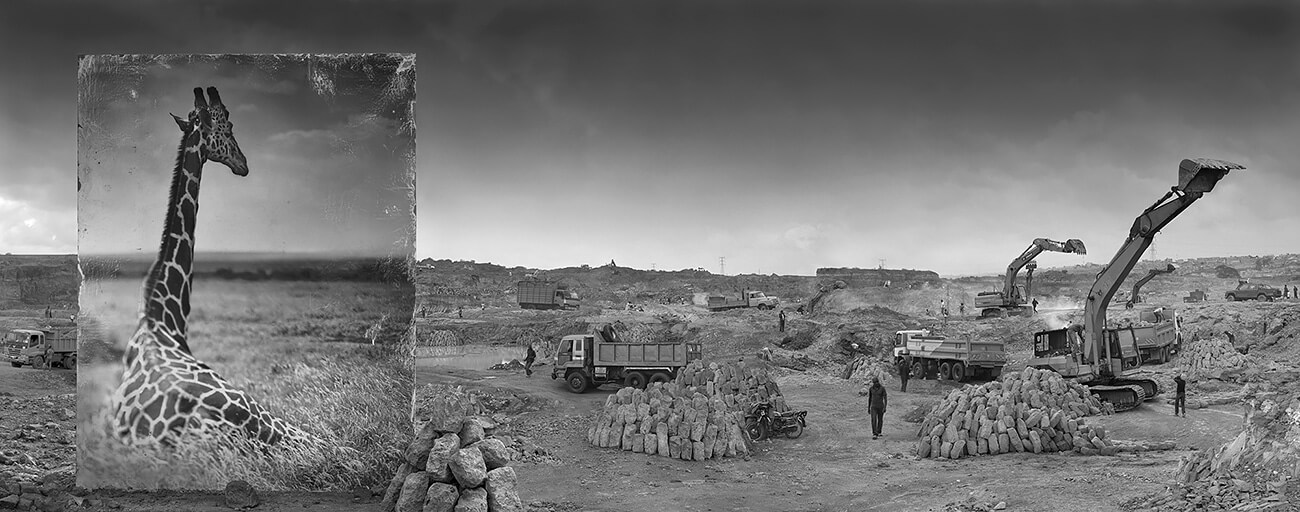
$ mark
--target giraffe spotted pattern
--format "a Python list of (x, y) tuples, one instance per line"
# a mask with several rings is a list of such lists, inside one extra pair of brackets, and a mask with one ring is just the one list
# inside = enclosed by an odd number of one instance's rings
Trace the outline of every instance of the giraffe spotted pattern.
[(267, 411), (255, 400), (192, 355), (187, 339), (197, 202), (203, 165), (208, 159), (225, 165), (240, 177), (248, 174), (246, 160), (233, 135), (229, 114), (214, 87), (207, 88), (210, 105), (199, 88), (195, 89), (195, 109), (184, 119), (173, 116), (182, 133), (158, 257), (145, 280), (141, 320), (125, 351), (123, 381), (110, 398), (115, 435), (129, 445), (176, 448), (192, 440), (215, 439), (247, 453), (249, 446), (276, 447), (301, 454), (334, 452), (334, 447)]

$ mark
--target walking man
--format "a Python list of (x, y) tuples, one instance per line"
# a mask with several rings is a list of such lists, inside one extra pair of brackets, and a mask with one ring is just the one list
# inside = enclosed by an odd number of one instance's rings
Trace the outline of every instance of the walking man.
[(460, 305), (458, 308), (458, 318), (462, 318), (463, 319), (464, 306)]
[(1038, 312), (1037, 311), (1038, 302), (1036, 298), (1032, 300), (1032, 308), (1034, 312)]
[(1174, 378), (1174, 382), (1176, 383), (1176, 394), (1174, 403), (1175, 413), (1174, 411), (1175, 416), (1181, 416), (1185, 418), (1185, 380), (1183, 379), (1181, 373)]
[(966, 308), (964, 301), (960, 303), (959, 307), (959, 311), (960, 315), (964, 317)]
[(880, 437), (883, 425), (883, 417), (886, 411), (887, 399), (887, 394), (886, 390), (881, 383), (878, 377), (873, 377), (872, 383), (868, 393), (873, 439), (877, 439)]
[(909, 356), (899, 358), (897, 365), (897, 369), (901, 383), (901, 392), (906, 392), (907, 384), (910, 377), (911, 364), (909, 363), (910, 356)]
[(786, 320), (786, 312), (782, 309), (779, 313), (779, 328), (780, 332), (785, 332)]
[(532, 372), (531, 368), (536, 358), (536, 353), (531, 342), (528, 347), (524, 363), (526, 373), (526, 377), (531, 377)]

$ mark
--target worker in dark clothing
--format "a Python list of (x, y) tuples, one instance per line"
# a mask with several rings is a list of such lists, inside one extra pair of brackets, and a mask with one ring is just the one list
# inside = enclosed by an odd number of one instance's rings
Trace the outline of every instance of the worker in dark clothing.
[(780, 332), (785, 332), (786, 318), (786, 314), (784, 310), (779, 311), (779, 328)]
[(1036, 298), (1032, 300), (1032, 308), (1034, 312), (1036, 312), (1038, 304), (1039, 304)]
[(906, 392), (907, 384), (910, 377), (910, 373), (911, 365), (909, 361), (910, 357), (903, 357), (898, 360), (897, 367), (901, 384), (901, 392)]
[(531, 368), (536, 358), (536, 353), (531, 343), (528, 347), (524, 363), (526, 374), (527, 377), (531, 377), (532, 372)]
[(873, 439), (878, 439), (881, 435), (883, 424), (883, 417), (885, 413), (887, 404), (887, 392), (878, 377), (873, 377), (872, 384), (868, 391), (869, 407), (873, 437)]
[(964, 301), (960, 303), (959, 310), (960, 315), (964, 316), (965, 314), (966, 306), (964, 302)]
[(1176, 386), (1176, 394), (1174, 403), (1175, 413), (1174, 411), (1175, 416), (1181, 416), (1185, 418), (1185, 386), (1186, 382), (1181, 375), (1177, 375), (1174, 379)]
[(459, 318), (463, 318), (464, 307), (462, 305), (458, 307), (458, 316)]

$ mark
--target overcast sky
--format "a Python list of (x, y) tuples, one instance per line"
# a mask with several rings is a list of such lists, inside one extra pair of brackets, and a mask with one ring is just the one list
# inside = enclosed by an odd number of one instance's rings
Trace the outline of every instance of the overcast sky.
[(234, 135), (248, 161), (249, 175), (239, 178), (218, 162), (204, 166), (196, 239), (199, 251), (270, 251), (388, 255), (411, 227), (408, 179), (414, 133), (407, 124), (414, 86), (413, 58), (404, 63), (413, 69), (401, 71), (402, 55), (337, 57), (271, 56), (252, 57), (200, 56), (90, 56), (79, 63), (78, 149), (80, 254), (156, 253), (181, 135), (170, 114), (184, 115), (194, 107), (193, 87), (216, 86), (230, 114)]
[[(0, 84), (3, 144), (17, 188), (0, 188), (0, 234), (26, 233), (19, 218), (36, 218), (50, 236), (72, 237), (75, 86), (76, 53), (401, 51), (417, 53), (423, 89), (418, 96), (418, 255), (540, 267), (608, 263), (639, 267), (717, 269), (724, 255), (727, 272), (806, 274), (825, 266), (923, 268), (946, 274), (997, 273), (1036, 237), (1084, 239), (1092, 262), (1109, 261), (1135, 217), (1173, 185), (1181, 158), (1217, 157), (1245, 165), (1163, 231), (1149, 257), (1175, 257), (1300, 252), (1300, 172), (1300, 5), (1274, 2), (1015, 2), (1011, 1), (727, 2), (677, 0), (612, 2), (312, 3), (312, 7), (248, 2), (88, 3), (68, 17), (69, 4), (37, 9), (35, 1), (3, 4), (3, 48), (14, 77)], [(1081, 263), (1077, 256), (1049, 254), (1038, 259), (1044, 267)], [(204, 181), (239, 186), (226, 171)]]

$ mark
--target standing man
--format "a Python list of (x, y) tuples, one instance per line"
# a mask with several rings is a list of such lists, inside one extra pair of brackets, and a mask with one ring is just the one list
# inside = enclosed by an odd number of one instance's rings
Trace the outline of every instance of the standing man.
[(1036, 298), (1032, 300), (1032, 308), (1034, 312), (1038, 312), (1037, 311), (1038, 302)]
[(906, 392), (907, 383), (910, 377), (911, 364), (909, 363), (910, 356), (903, 357), (900, 357), (897, 364), (897, 368), (901, 384), (901, 392)]
[(965, 313), (966, 306), (964, 302), (965, 301), (962, 301), (959, 306), (959, 311), (960, 315), (964, 317)]
[(886, 411), (887, 399), (887, 394), (886, 390), (881, 383), (878, 377), (873, 377), (872, 383), (868, 393), (869, 403), (869, 411), (871, 420), (873, 439), (877, 439), (880, 437), (883, 425), (883, 417)]
[(52, 363), (54, 352), (52, 346), (47, 345), (44, 355), (44, 369), (53, 369), (53, 361)]
[(1183, 379), (1181, 373), (1174, 378), (1174, 382), (1176, 383), (1176, 395), (1174, 403), (1175, 413), (1174, 411), (1175, 416), (1181, 416), (1185, 418), (1185, 380)]
[(779, 328), (780, 332), (785, 332), (786, 320), (786, 314), (783, 308), (779, 313)]
[(531, 377), (532, 372), (531, 368), (536, 358), (536, 353), (531, 342), (528, 347), (524, 363), (526, 373), (526, 377)]
[(463, 319), (464, 306), (460, 305), (458, 308), (458, 318), (462, 318)]

